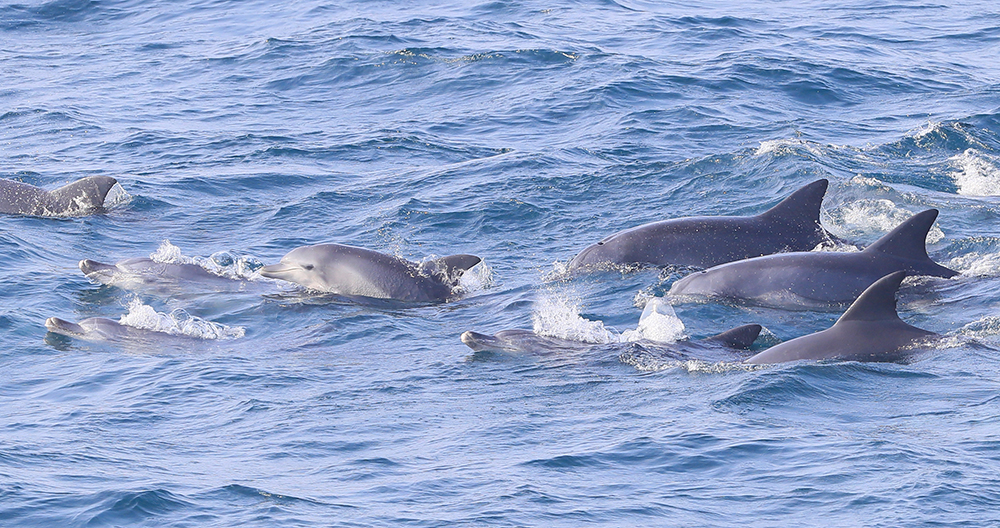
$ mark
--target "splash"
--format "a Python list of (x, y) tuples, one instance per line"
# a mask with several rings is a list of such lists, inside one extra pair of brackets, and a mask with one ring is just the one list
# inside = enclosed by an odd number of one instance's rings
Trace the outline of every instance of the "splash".
[(144, 304), (137, 298), (130, 301), (128, 307), (129, 313), (121, 317), (119, 323), (136, 328), (169, 334), (209, 340), (215, 340), (236, 339), (244, 336), (246, 330), (241, 327), (230, 327), (189, 315), (182, 310), (176, 310), (168, 314), (157, 312), (151, 307)]
[(967, 324), (957, 331), (957, 335), (975, 339), (985, 339), (992, 338), (994, 341), (1000, 334), (1000, 316), (986, 316), (976, 321)]
[[(884, 235), (915, 214), (899, 207), (892, 201), (885, 199), (864, 199), (848, 203), (829, 214), (831, 220), (847, 238), (859, 239), (864, 238), (878, 238)], [(927, 243), (934, 244), (944, 239), (943, 231), (935, 224), (930, 230), (927, 237)]]
[(493, 269), (489, 267), (485, 261), (480, 262), (462, 274), (455, 289), (457, 293), (468, 294), (485, 290), (495, 285), (495, 281)]
[(661, 343), (674, 343), (686, 337), (684, 324), (676, 315), (671, 305), (661, 297), (654, 297), (647, 301), (636, 329), (622, 332), (621, 337), (621, 342), (631, 342), (643, 340), (653, 341)]
[(959, 155), (949, 158), (950, 162), (955, 165), (958, 170), (950, 174), (955, 180), (959, 194), (973, 196), (1000, 196), (1000, 160), (971, 148)]
[(603, 344), (618, 342), (620, 337), (611, 330), (605, 327), (602, 321), (591, 321), (580, 316), (580, 305), (567, 297), (557, 296), (547, 296), (540, 299), (532, 315), (534, 332), (540, 335), (582, 342)]
[(986, 253), (972, 252), (949, 260), (948, 267), (960, 272), (962, 275), (970, 277), (991, 277), (1000, 275), (1000, 253)]
[(148, 257), (155, 262), (177, 264), (192, 264), (200, 266), (212, 273), (222, 277), (237, 280), (263, 280), (258, 270), (263, 267), (263, 263), (255, 257), (242, 255), (234, 255), (225, 251), (213, 253), (209, 258), (183, 256), (179, 247), (173, 245), (168, 240), (164, 240), (155, 252)]
[(823, 155), (822, 147), (817, 143), (798, 139), (779, 139), (762, 141), (755, 153), (755, 157), (769, 154), (778, 155), (790, 155), (795, 154), (799, 150), (804, 149), (813, 155), (818, 157)]

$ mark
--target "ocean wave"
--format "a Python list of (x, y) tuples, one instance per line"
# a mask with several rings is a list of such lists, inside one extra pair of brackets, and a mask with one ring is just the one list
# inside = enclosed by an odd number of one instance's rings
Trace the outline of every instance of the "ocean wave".
[(958, 169), (950, 174), (955, 180), (959, 194), (973, 196), (1000, 196), (1000, 158), (985, 153), (971, 148), (965, 150), (962, 154), (951, 157), (949, 161)]

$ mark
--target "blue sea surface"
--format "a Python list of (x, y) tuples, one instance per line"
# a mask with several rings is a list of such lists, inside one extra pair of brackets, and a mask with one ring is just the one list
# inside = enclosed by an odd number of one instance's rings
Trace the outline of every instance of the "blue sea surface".
[[(0, 526), (7, 527), (735, 526), (1000, 526), (1000, 10), (995, 1), (669, 2), (594, 0), (459, 3), (358, 1), (30, 0), (0, 4), (0, 176), (51, 189), (87, 175), (113, 175), (130, 195), (103, 215), (58, 218), (0, 217)], [(947, 336), (944, 343), (906, 363), (804, 362), (752, 368), (732, 362), (662, 360), (629, 365), (613, 354), (474, 353), (458, 339), (463, 332), (524, 328), (555, 337), (612, 341), (636, 327), (645, 304), (690, 270), (607, 271), (572, 278), (560, 272), (579, 250), (616, 231), (665, 218), (699, 215), (753, 215), (819, 177), (831, 180), (821, 218), (828, 231), (855, 244), (869, 244), (921, 209), (941, 210), (927, 248), (935, 260), (962, 273), (953, 279), (908, 279), (898, 296), (903, 321)], [(328, 242), (361, 246), (416, 261), (464, 252), (485, 259), (463, 281), (464, 296), (439, 304), (367, 302), (316, 294), (255, 274), (297, 246)], [(673, 305), (686, 336), (700, 339), (749, 322), (766, 327), (754, 350), (830, 327), (842, 310), (790, 311), (714, 301)], [(81, 259), (109, 262), (153, 255), (159, 260), (196, 263), (243, 280), (227, 292), (187, 287), (130, 290), (91, 282), (76, 267)], [(104, 317), (162, 331), (164, 340), (101, 343), (46, 333), (46, 318)]]

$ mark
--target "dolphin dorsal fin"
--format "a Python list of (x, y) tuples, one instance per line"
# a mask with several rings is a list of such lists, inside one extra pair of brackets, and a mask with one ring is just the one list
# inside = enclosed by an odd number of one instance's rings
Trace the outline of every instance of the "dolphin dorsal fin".
[(827, 179), (820, 179), (805, 186), (796, 191), (770, 209), (758, 216), (773, 219), (779, 219), (793, 225), (809, 225), (814, 224), (819, 227), (819, 216), (821, 205), (829, 183)]
[(926, 248), (926, 237), (938, 214), (938, 209), (929, 209), (914, 215), (866, 248), (865, 252), (879, 252), (911, 260), (929, 260)]
[(458, 254), (444, 257), (428, 261), (420, 264), (420, 268), (421, 272), (432, 275), (443, 275), (448, 281), (455, 281), (459, 279), (463, 273), (477, 264), (482, 260), (478, 257), (473, 255), (463, 254)]
[(762, 326), (758, 324), (750, 324), (735, 328), (706, 339), (704, 341), (720, 344), (727, 347), (737, 349), (749, 349), (762, 330)]
[(907, 275), (907, 271), (897, 271), (883, 277), (868, 287), (838, 320), (836, 325), (846, 321), (872, 321), (899, 320), (898, 314), (896, 310), (896, 294), (902, 281)]

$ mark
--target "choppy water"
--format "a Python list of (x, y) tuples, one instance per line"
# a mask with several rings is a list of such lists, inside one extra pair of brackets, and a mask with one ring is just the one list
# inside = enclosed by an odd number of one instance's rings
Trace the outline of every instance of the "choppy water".
[[(50, 188), (92, 173), (115, 176), (132, 197), (104, 215), (79, 218), (0, 218), (0, 525), (5, 526), (885, 526), (1000, 526), (1000, 68), (1000, 10), (993, 2), (687, 3), (588, 1), (459, 4), (367, 2), (162, 2), (58, 0), (0, 4), (0, 176)], [(904, 365), (798, 364), (751, 369), (725, 363), (669, 362), (626, 365), (612, 355), (474, 354), (457, 339), (462, 332), (530, 328), (555, 336), (608, 341), (634, 330), (646, 300), (663, 294), (682, 271), (607, 273), (561, 281), (557, 272), (578, 250), (613, 232), (645, 222), (684, 215), (758, 213), (806, 182), (831, 179), (822, 219), (829, 231), (857, 243), (870, 243), (910, 214), (932, 206), (942, 211), (928, 249), (934, 259), (963, 273), (953, 280), (916, 280), (901, 291), (901, 315), (909, 323), (953, 337), (946, 346)], [(465, 283), (466, 297), (441, 305), (360, 304), (306, 293), (255, 277), (254, 270), (302, 244), (346, 242), (417, 260), (455, 253), (476, 253), (486, 261)], [(234, 291), (179, 290), (134, 292), (90, 282), (76, 268), (80, 258), (109, 261), (148, 256), (192, 262), (250, 281)], [(702, 302), (673, 307), (686, 335), (700, 338), (748, 322), (767, 327), (758, 348), (830, 326), (838, 312), (794, 312)], [(47, 334), (42, 322), (53, 316), (74, 321), (98, 315), (172, 334), (154, 343), (98, 344)]]

